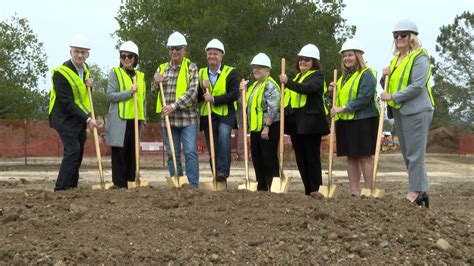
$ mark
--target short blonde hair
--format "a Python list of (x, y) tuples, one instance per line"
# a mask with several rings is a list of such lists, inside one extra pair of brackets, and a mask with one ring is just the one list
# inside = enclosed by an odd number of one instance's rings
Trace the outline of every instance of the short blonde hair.
[[(354, 53), (357, 60), (357, 63), (355, 67), (357, 70), (358, 71), (367, 67), (364, 60), (362, 52), (357, 50), (350, 50), (348, 51), (344, 51), (343, 54), (346, 52), (352, 52)], [(347, 72), (351, 69), (349, 69), (345, 67), (341, 57), (341, 67), (343, 74), (347, 74)]]
[[(412, 32), (410, 32), (408, 36), (409, 38), (409, 52), (421, 48), (422, 46), (421, 42), (417, 36), (417, 35)], [(400, 52), (397, 46), (396, 45), (396, 41), (394, 38), (393, 43), (393, 55), (395, 56), (400, 54)]]

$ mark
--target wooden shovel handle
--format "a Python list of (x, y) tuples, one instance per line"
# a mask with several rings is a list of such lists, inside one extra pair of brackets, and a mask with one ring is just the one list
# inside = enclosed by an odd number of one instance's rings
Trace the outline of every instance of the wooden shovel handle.
[[(284, 107), (284, 105), (285, 83), (281, 82), (280, 89), (280, 130), (279, 135), (280, 133), (279, 146), (279, 156), (280, 178), (281, 180), (284, 176), (283, 164), (284, 160), (284, 126), (285, 122)], [(281, 58), (281, 74), (285, 74), (286, 61), (285, 58)]]
[[(380, 110), (378, 127), (376, 143), (376, 146), (374, 158), (373, 172), (372, 185), (372, 193), (375, 189), (376, 183), (376, 179), (378, 167), (378, 163), (380, 155), (381, 143), (382, 133), (384, 121), (385, 111), (386, 102), (382, 100)], [(390, 77), (388, 74), (386, 77), (385, 75), (384, 86), (384, 92), (387, 92), (388, 84), (388, 82)]]
[[(139, 137), (139, 133), (138, 112), (138, 101), (137, 96), (138, 90), (133, 94), (134, 102), (134, 133), (135, 149), (136, 177), (136, 181), (139, 182), (140, 174), (140, 154)], [(133, 84), (135, 87), (136, 83), (136, 77), (135, 75), (132, 79), (133, 80)]]
[[(174, 143), (172, 133), (169, 118), (166, 114), (165, 119), (165, 121), (168, 138), (171, 153), (174, 166), (175, 176), (177, 178), (178, 184), (179, 186), (179, 179), (177, 167), (177, 163), (176, 159)], [(163, 107), (166, 106), (166, 102), (164, 93), (163, 89), (163, 85), (161, 81), (159, 84)]]
[[(100, 149), (98, 132), (96, 127), (94, 127), (93, 130), (94, 140), (96, 152), (96, 155), (98, 163), (99, 172), (100, 184), (101, 188), (105, 188), (105, 184), (104, 177), (103, 168)], [(91, 110), (91, 117), (95, 122), (95, 113), (93, 103), (92, 92), (90, 87), (87, 87), (88, 91), (89, 98)]]
[[(216, 177), (216, 166), (215, 155), (214, 138), (213, 134), (212, 117), (212, 113), (211, 106), (210, 102), (206, 102), (207, 104), (208, 118), (209, 136), (211, 161), (213, 180), (215, 184), (217, 182)], [(205, 89), (206, 93), (209, 93), (209, 89), (206, 87)]]
[[(248, 187), (250, 184), (249, 176), (248, 157), (247, 135), (247, 114), (246, 93), (246, 88), (241, 91), (242, 107), (242, 119), (243, 131), (244, 151), (244, 157), (245, 171), (246, 183)], [(247, 82), (243, 78), (241, 82)]]
[[(331, 117), (330, 133), (329, 144), (329, 152), (328, 157), (329, 161), (328, 163), (329, 167), (328, 172), (328, 188), (329, 190), (332, 184), (332, 178), (333, 158), (334, 148), (335, 128), (335, 118)], [(337, 84), (337, 69), (334, 69), (333, 74), (333, 81), (336, 85), (333, 90), (332, 95), (332, 106), (335, 107), (336, 102)]]

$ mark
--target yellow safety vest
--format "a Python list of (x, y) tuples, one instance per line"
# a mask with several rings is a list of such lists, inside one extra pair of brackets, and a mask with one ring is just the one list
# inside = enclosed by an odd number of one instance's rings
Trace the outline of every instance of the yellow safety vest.
[[(342, 84), (343, 76), (340, 77), (337, 82), (336, 97), (336, 107), (343, 107), (349, 102), (357, 98), (358, 93), (359, 83), (363, 74), (369, 69), (376, 78), (376, 71), (367, 67), (365, 68), (355, 72), (346, 82), (343, 87)], [(345, 112), (343, 113), (338, 113), (335, 117), (336, 120), (342, 119), (343, 120), (351, 120), (355, 118), (355, 112)], [(374, 90), (374, 104), (375, 100), (376, 94)], [(373, 85), (376, 86), (376, 84)]]
[[(234, 68), (229, 66), (224, 65), (218, 78), (214, 86), (210, 84), (209, 92), (210, 92), (212, 96), (220, 96), (226, 94), (226, 81), (227, 77)], [(228, 113), (228, 105), (226, 104), (219, 105), (217, 106), (211, 103), (212, 112), (218, 115), (222, 116), (226, 116)], [(201, 87), (203, 87), (203, 80), (209, 80), (208, 71), (208, 67), (206, 68), (200, 68), (198, 76)], [(207, 104), (205, 101), (200, 104), (200, 116), (208, 116)], [(236, 102), (235, 100), (234, 105), (236, 111)]]
[[(144, 73), (137, 70), (135, 71), (136, 75), (137, 89), (136, 96), (137, 94), (138, 120), (145, 120), (144, 113), (144, 103), (146, 87), (144, 77)], [(130, 91), (133, 85), (133, 81), (123, 68), (115, 67), (113, 69), (117, 77), (120, 89), (120, 92)], [(119, 112), (119, 117), (122, 119), (134, 119), (134, 99), (133, 97), (125, 101), (118, 102)]]
[[(388, 87), (388, 93), (393, 94), (405, 89), (408, 85), (411, 71), (415, 58), (422, 53), (426, 54), (428, 56), (426, 49), (421, 48), (412, 51), (404, 58), (403, 58), (399, 65), (395, 68), (399, 55), (394, 57), (391, 62), (390, 67), (391, 73), (389, 82)], [(431, 102), (434, 107), (435, 104), (434, 99), (432, 95), (430, 83), (431, 70), (431, 66), (430, 66), (427, 74), (426, 85)], [(388, 105), (396, 109), (400, 109), (404, 103), (400, 103), (396, 105), (394, 100), (388, 101)]]
[[(175, 94), (175, 99), (178, 100), (180, 96), (186, 93), (188, 88), (189, 82), (189, 74), (188, 72), (190, 61), (188, 58), (183, 58), (180, 68), (180, 73), (179, 71), (177, 82)], [(161, 94), (158, 94), (156, 108), (156, 113), (161, 113), (162, 109), (162, 103)], [(160, 73), (162, 76), (169, 64), (168, 62), (160, 65)]]
[[(289, 90), (285, 90), (284, 101), (284, 105), (285, 109), (289, 103), (293, 109), (301, 108), (305, 106), (306, 105), (307, 95), (298, 93), (288, 89)], [(315, 70), (311, 70), (302, 75), (300, 74), (302, 73), (298, 73), (293, 80), (294, 81), (300, 84), (310, 75), (315, 72), (317, 72)], [(324, 95), (327, 91), (327, 88), (325, 80), (324, 83), (324, 88), (322, 96), (322, 101), (326, 116), (329, 112), (325, 102)]]
[[(87, 88), (83, 80), (79, 77), (80, 76), (68, 67), (64, 65), (62, 65), (52, 71), (52, 79), (54, 76), (55, 72), (57, 72), (64, 76), (69, 83), (72, 91), (73, 92), (74, 102), (84, 113), (89, 114), (91, 109), (90, 106), (90, 102)], [(56, 92), (54, 88), (54, 81), (53, 86), (50, 92), (49, 115), (51, 113), (55, 104), (56, 98)], [(89, 71), (86, 65), (84, 63), (84, 73), (85, 79), (89, 79), (90, 77)]]
[(250, 104), (250, 108), (249, 115), (250, 121), (249, 130), (254, 132), (258, 132), (262, 130), (263, 124), (263, 113), (262, 104), (263, 96), (266, 86), (267, 82), (272, 82), (277, 88), (280, 92), (280, 86), (274, 81), (272, 77), (268, 76), (266, 80), (263, 82), (256, 88), (258, 81), (256, 81), (249, 87), (248, 92), (246, 97), (247, 105), (253, 91), (256, 90)]

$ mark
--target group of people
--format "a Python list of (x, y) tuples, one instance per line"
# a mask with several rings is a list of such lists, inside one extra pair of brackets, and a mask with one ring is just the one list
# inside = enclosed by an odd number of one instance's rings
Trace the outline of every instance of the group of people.
[[(208, 148), (211, 140), (209, 134), (211, 125), (216, 149), (216, 180), (224, 183), (230, 174), (231, 156), (231, 130), (237, 128), (237, 103), (240, 91), (247, 90), (246, 105), (248, 127), (250, 131), (251, 153), (259, 190), (269, 190), (274, 176), (279, 176), (278, 149), (280, 118), (285, 115), (285, 133), (291, 137), (297, 164), (307, 195), (318, 190), (322, 182), (320, 147), (322, 137), (330, 132), (327, 120), (328, 114), (336, 120), (337, 155), (348, 157), (347, 169), (352, 195), (359, 195), (360, 176), (363, 175), (365, 188), (371, 189), (372, 183), (373, 155), (375, 151), (379, 112), (376, 97), (377, 76), (375, 71), (367, 66), (363, 57), (365, 51), (360, 42), (354, 39), (347, 39), (341, 50), (341, 76), (327, 88), (320, 61), (320, 50), (313, 44), (307, 44), (300, 50), (295, 61), (296, 74), (291, 77), (281, 73), (276, 81), (271, 76), (272, 62), (265, 53), (258, 53), (250, 63), (255, 81), (247, 89), (247, 81), (240, 81), (236, 69), (223, 63), (225, 52), (224, 43), (214, 38), (205, 47), (208, 66), (200, 69), (186, 57), (187, 41), (183, 34), (175, 32), (168, 37), (167, 46), (170, 60), (159, 65), (154, 74), (151, 92), (157, 93), (156, 112), (169, 118), (177, 162), (178, 175), (184, 175), (180, 157), (182, 147), (184, 151), (186, 172), (191, 188), (199, 187), (199, 166), (196, 148), (198, 130), (204, 131)], [(416, 204), (429, 206), (428, 185), (424, 159), (429, 126), (433, 115), (434, 103), (429, 84), (430, 66), (427, 51), (420, 46), (416, 24), (407, 20), (401, 20), (393, 31), (394, 45), (393, 58), (388, 67), (383, 69), (382, 83), (388, 77), (388, 90), (379, 95), (382, 101), (387, 101), (389, 119), (393, 116), (409, 178), (409, 188), (405, 199)], [(54, 191), (77, 187), (86, 134), (86, 127), (93, 129), (98, 124), (91, 118), (87, 87), (94, 86), (86, 62), (90, 48), (86, 36), (75, 36), (70, 45), (70, 59), (53, 71), (53, 86), (50, 99), (50, 126), (56, 129), (64, 145), (64, 156)], [(139, 48), (131, 40), (120, 45), (119, 54), (120, 65), (110, 71), (107, 89), (107, 98), (110, 104), (107, 120), (106, 142), (112, 149), (112, 180), (116, 187), (127, 188), (127, 181), (135, 180), (134, 108), (137, 108), (140, 129), (146, 117), (146, 87), (144, 73), (136, 69), (139, 59)], [(162, 118), (163, 136), (168, 158), (170, 176), (175, 175), (168, 135)], [(326, 92), (336, 94), (336, 104), (328, 111), (324, 98)], [(280, 93), (284, 93), (284, 114), (280, 112)], [(208, 113), (207, 103), (210, 103), (212, 115)], [(211, 123), (207, 123), (209, 114), (212, 118)], [(281, 92), (280, 83), (286, 89)], [(136, 107), (133, 97), (138, 99)]]

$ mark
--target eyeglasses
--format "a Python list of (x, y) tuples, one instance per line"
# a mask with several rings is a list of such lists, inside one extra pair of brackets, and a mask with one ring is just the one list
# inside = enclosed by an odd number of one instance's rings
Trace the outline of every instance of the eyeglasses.
[(74, 49), (71, 51), (75, 54), (80, 54), (84, 55), (88, 53), (90, 51), (86, 50), (78, 49)]
[(128, 58), (129, 59), (133, 59), (135, 55), (131, 54), (122, 54), (121, 53), (120, 58), (124, 60)]
[(306, 57), (299, 57), (298, 61), (299, 60), (300, 61), (309, 62), (313, 59), (312, 58)]
[(393, 37), (394, 39), (398, 39), (398, 37), (401, 37), (402, 39), (406, 37), (411, 33), (409, 32), (405, 32), (405, 31), (403, 32), (395, 32), (393, 33)]
[(184, 47), (185, 46), (173, 46), (171, 47), (172, 46), (168, 47), (168, 48), (169, 51), (173, 51), (174, 50), (178, 52), (182, 50)]

